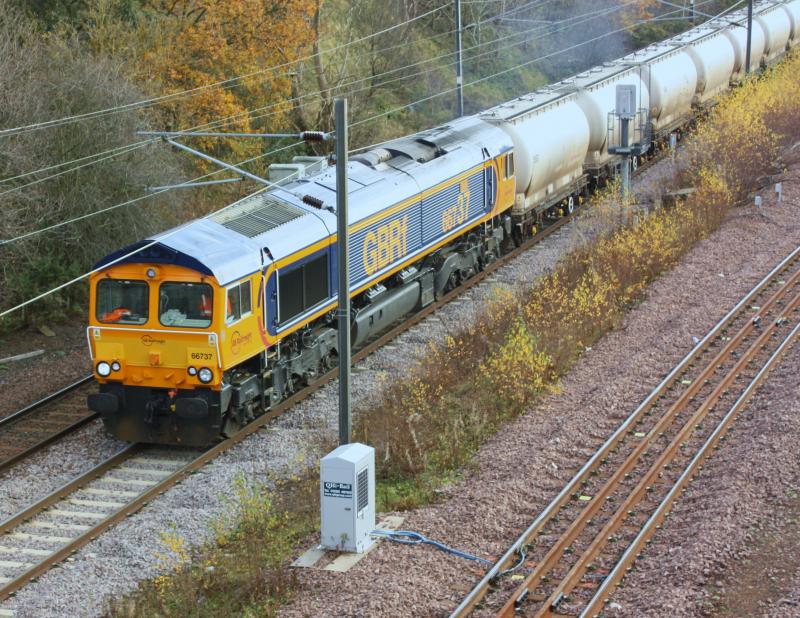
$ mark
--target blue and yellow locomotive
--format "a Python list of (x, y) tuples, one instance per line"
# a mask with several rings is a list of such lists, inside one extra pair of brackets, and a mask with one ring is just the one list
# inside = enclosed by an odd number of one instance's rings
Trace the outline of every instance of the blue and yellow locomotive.
[[(204, 445), (230, 433), (337, 363), (337, 336), (334, 315), (337, 295), (336, 188), (332, 169), (276, 189), (260, 191), (207, 218), (197, 220), (106, 256), (91, 280), (89, 344), (101, 392), (89, 396), (89, 403), (113, 434), (127, 441)], [(509, 210), (514, 202), (513, 143), (505, 133), (476, 118), (464, 118), (447, 126), (400, 139), (354, 157), (349, 164), (351, 295), (353, 299), (352, 337), (355, 346), (409, 312), (425, 306), (494, 259), (510, 229)]]
[[(569, 213), (591, 187), (615, 175), (629, 161), (616, 154), (622, 128), (614, 121), (619, 87), (636, 94), (632, 112), (633, 136), (641, 146), (631, 161), (658, 144), (664, 145), (719, 93), (745, 78), (744, 12), (740, 11), (692, 29), (678, 36), (449, 125), (396, 140), (353, 157), (348, 167), (351, 247), (352, 336), (356, 346), (409, 312), (423, 307), (498, 256), (502, 248), (534, 234), (544, 219)], [(331, 169), (272, 190), (258, 192), (212, 215), (126, 248), (103, 259), (91, 281), (89, 343), (100, 391), (88, 399), (113, 434), (130, 441), (203, 445), (229, 434), (337, 362), (337, 336), (334, 316), (337, 294), (336, 184)], [(773, 64), (800, 41), (800, 0), (757, 3), (751, 59), (754, 66)]]

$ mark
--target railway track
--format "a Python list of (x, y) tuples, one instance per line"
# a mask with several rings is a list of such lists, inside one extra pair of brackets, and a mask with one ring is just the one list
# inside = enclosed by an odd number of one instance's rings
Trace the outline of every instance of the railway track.
[[(83, 399), (66, 403), (67, 396), (92, 381), (93, 376), (89, 375), (0, 420), (0, 474), (52, 443), (98, 418), (98, 414), (88, 410)], [(395, 328), (368, 341), (364, 349), (370, 353), (394, 338), (467, 290), (475, 286), (492, 273), (552, 234), (578, 214), (585, 206), (576, 207), (574, 213), (547, 222), (544, 228), (520, 246), (489, 265), (484, 271), (469, 279), (435, 303), (408, 318)], [(655, 155), (644, 158), (633, 173), (639, 175), (665, 157), (666, 150), (659, 150)], [(335, 377), (335, 370), (330, 375), (319, 378), (323, 383)]]
[[(601, 614), (609, 597), (669, 513), (670, 508), (690, 480), (702, 470), (702, 464), (724, 436), (753, 393), (800, 334), (800, 246), (735, 306), (691, 351), (616, 430), (469, 593), (451, 616), (466, 616), (477, 608), (503, 616), (593, 616)], [(504, 577), (513, 571), (515, 578)]]
[(32, 404), (0, 420), (0, 474), (6, 470), (52, 442), (56, 441), (97, 418), (97, 414), (86, 409), (85, 398), (71, 396), (81, 392), (83, 386), (92, 381), (93, 376), (89, 375)]
[[(233, 436), (204, 451), (153, 447), (137, 444), (129, 446), (89, 471), (66, 484), (49, 495), (0, 523), (0, 601), (4, 600), (55, 565), (180, 481), (330, 382), (338, 378), (338, 369), (333, 369), (299, 392), (272, 408)], [(554, 220), (536, 235), (517, 248), (491, 263), (482, 271), (432, 304), (368, 343), (354, 353), (353, 362), (362, 360), (483, 280), (503, 266), (561, 228), (580, 212), (579, 207), (573, 214)], [(17, 462), (25, 455), (18, 455)]]
[[(174, 450), (133, 444), (0, 524), (0, 601), (4, 600), (71, 554), (234, 445), (338, 377), (338, 369), (333, 369), (302, 390), (256, 419), (234, 436), (205, 451)], [(366, 344), (354, 353), (352, 361), (357, 362), (365, 358), (470, 289), (478, 285), (493, 273), (559, 230), (584, 210), (582, 205), (572, 213), (548, 222), (538, 233), (435, 302)], [(96, 417), (81, 403), (85, 418), (55, 432), (0, 462), (2, 471)], [(91, 380), (92, 376), (88, 377), (8, 417), (20, 422)], [(661, 158), (657, 155), (639, 167), (639, 173)], [(6, 442), (0, 422), (0, 448)]]

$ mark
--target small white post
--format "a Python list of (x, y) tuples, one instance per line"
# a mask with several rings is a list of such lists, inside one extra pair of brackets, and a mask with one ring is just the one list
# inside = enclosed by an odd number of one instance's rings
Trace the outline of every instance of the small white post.
[(783, 183), (779, 182), (775, 184), (776, 202), (777, 204), (781, 204), (782, 200), (782, 184)]

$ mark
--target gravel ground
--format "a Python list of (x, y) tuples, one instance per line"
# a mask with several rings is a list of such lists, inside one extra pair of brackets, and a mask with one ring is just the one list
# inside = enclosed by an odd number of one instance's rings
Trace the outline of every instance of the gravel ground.
[(52, 326), (55, 337), (47, 337), (36, 329), (32, 328), (10, 334), (0, 338), (0, 359), (37, 350), (45, 350), (44, 354), (33, 358), (0, 365), (0, 419), (17, 410), (90, 373), (91, 365), (88, 355), (84, 324), (71, 322)]
[[(549, 397), (498, 434), (483, 447), (464, 479), (446, 488), (443, 502), (406, 515), (403, 527), (487, 558), (496, 558), (551, 499), (592, 452), (674, 364), (693, 346), (692, 336), (702, 336), (781, 258), (796, 246), (800, 236), (800, 192), (794, 187), (782, 209), (736, 211), (719, 231), (697, 246), (678, 267), (651, 286), (647, 300), (628, 315), (621, 327), (598, 343), (563, 381), (563, 392)], [(304, 589), (293, 604), (282, 611), (283, 616), (350, 615), (400, 616), (413, 615), (447, 615), (483, 572), (472, 564), (426, 547), (383, 544), (345, 575), (307, 569), (300, 574)], [(653, 595), (649, 589), (639, 593), (653, 599), (653, 615), (663, 615), (662, 590)], [(677, 591), (690, 586), (681, 572), (670, 573)], [(641, 608), (626, 597), (621, 606), (630, 605), (628, 615), (640, 615)], [(764, 451), (778, 461), (784, 460), (779, 449)], [(742, 469), (740, 458), (728, 460), (728, 467)], [(737, 522), (737, 509), (731, 506), (731, 522)], [(735, 491), (728, 493), (735, 505), (740, 499)], [(665, 536), (664, 547), (669, 548), (675, 540)], [(750, 471), (753, 484), (762, 476)]]
[(791, 617), (800, 616), (800, 532), (799, 528), (800, 506), (800, 428), (797, 421), (800, 410), (800, 386), (796, 377), (800, 371), (800, 345), (795, 345), (756, 396), (720, 449), (704, 468), (702, 475), (690, 485), (675, 507), (655, 543), (613, 599), (621, 608), (608, 614), (616, 616), (662, 616), (667, 612), (673, 616), (717, 615)]
[[(101, 614), (106, 595), (119, 595), (135, 587), (138, 580), (156, 574), (158, 567), (157, 552), (165, 552), (160, 540), (163, 532), (173, 532), (183, 537), (188, 545), (202, 543), (210, 534), (210, 522), (232, 504), (232, 483), (240, 474), (263, 479), (266, 471), (272, 474), (292, 468), (302, 457), (306, 462), (321, 455), (308, 450), (319, 443), (319, 431), (335, 437), (338, 414), (338, 386), (334, 383), (326, 386), (267, 427), (225, 454), (76, 554), (60, 568), (53, 570), (2, 604), (0, 608), (16, 610), (18, 616), (89, 616)], [(447, 333), (449, 324), (456, 324), (473, 316), (482, 297), (496, 293), (498, 288), (529, 283), (552, 268), (560, 257), (574, 246), (577, 237), (587, 235), (586, 225), (578, 222), (566, 226), (512, 263), (498, 270), (493, 276), (406, 333), (393, 344), (378, 351), (356, 367), (352, 380), (353, 401), (356, 405), (374, 393), (381, 383), (424, 349), (426, 343)], [(34, 499), (52, 491), (76, 474), (90, 468), (110, 453), (122, 448), (121, 443), (107, 436), (98, 421), (65, 441), (56, 444), (25, 465), (10, 471), (0, 487), (0, 518), (16, 511)]]

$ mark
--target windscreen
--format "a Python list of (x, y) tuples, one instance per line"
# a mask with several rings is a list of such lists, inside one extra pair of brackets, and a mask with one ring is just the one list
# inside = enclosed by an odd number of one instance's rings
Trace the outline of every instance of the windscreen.
[(97, 283), (96, 300), (96, 319), (103, 323), (136, 324), (141, 325), (148, 321), (148, 309), (149, 287), (145, 281), (128, 280), (102, 279)]
[(162, 325), (176, 327), (205, 328), (211, 325), (213, 314), (213, 291), (210, 285), (202, 283), (187, 283), (170, 282), (161, 284), (159, 292), (159, 320)]

